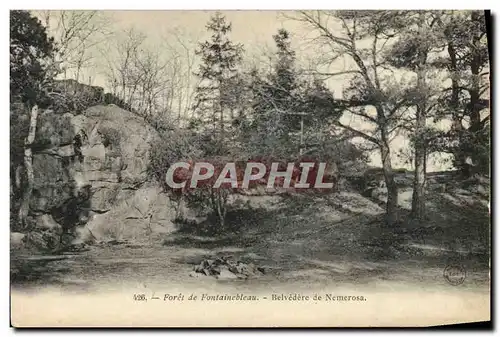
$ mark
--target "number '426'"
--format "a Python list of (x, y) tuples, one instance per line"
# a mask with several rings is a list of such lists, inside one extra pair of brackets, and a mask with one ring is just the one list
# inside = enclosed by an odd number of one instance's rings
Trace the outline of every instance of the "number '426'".
[(133, 297), (134, 300), (137, 301), (147, 301), (146, 296), (145, 294), (134, 294)]

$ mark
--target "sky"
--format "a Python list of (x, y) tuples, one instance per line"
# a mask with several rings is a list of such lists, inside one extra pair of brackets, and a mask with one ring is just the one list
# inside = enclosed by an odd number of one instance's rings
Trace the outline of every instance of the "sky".
[[(276, 33), (280, 28), (285, 28), (291, 33), (292, 45), (301, 63), (306, 65), (308, 60), (320, 56), (319, 52), (306, 43), (308, 31), (301, 23), (286, 18), (286, 16), (293, 16), (294, 12), (262, 11), (235, 11), (222, 11), (232, 26), (231, 39), (235, 42), (243, 44), (247, 61), (262, 58), (264, 53), (274, 46), (272, 35)], [(193, 42), (193, 46), (199, 41), (204, 41), (207, 37), (205, 26), (213, 12), (209, 11), (105, 11), (104, 14), (112, 20), (111, 30), (122, 31), (132, 27), (147, 36), (148, 42), (152, 48), (161, 48), (164, 42), (175, 43), (175, 37), (171, 32), (178, 31), (183, 39), (188, 38)], [(411, 169), (412, 165), (405, 164), (395, 153), (408, 148), (409, 141), (403, 136), (398, 136), (391, 142), (394, 149), (392, 158), (393, 166)], [(85, 71), (84, 79), (90, 78), (91, 84), (106, 87), (106, 79), (103, 73), (104, 65), (90, 68)], [(337, 98), (341, 98), (343, 88), (347, 85), (348, 79), (339, 77), (326, 82)], [(345, 112), (341, 122), (364, 129), (369, 129), (365, 122)], [(430, 158), (428, 165), (428, 171), (435, 171), (449, 168), (448, 164), (443, 165), (441, 156), (436, 160)], [(371, 165), (381, 166), (379, 151), (371, 151), (369, 156)], [(342, 60), (338, 60), (333, 66), (336, 71), (346, 70), (349, 64)]]

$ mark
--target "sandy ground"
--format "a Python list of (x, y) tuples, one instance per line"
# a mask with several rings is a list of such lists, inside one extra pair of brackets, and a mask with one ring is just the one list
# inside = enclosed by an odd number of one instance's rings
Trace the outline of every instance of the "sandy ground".
[[(15, 326), (281, 326), (425, 326), (490, 320), (489, 271), (472, 260), (461, 259), (461, 263), (466, 269), (466, 278), (462, 284), (452, 286), (443, 275), (449, 259), (437, 258), (374, 261), (342, 259), (324, 255), (291, 255), (294, 245), (282, 245), (279, 250), (271, 249), (274, 255), (266, 256), (252, 252), (256, 247), (183, 248), (178, 246), (112, 247), (96, 249), (54, 264), (45, 278), (13, 285), (11, 294), (12, 322)], [(242, 280), (217, 280), (211, 277), (189, 277), (193, 265), (203, 258), (215, 254), (250, 256), (257, 263), (267, 268), (266, 275), (254, 279)], [(257, 301), (219, 301), (199, 300), (204, 295), (241, 294), (258, 297)], [(133, 295), (144, 295), (147, 301), (135, 301)], [(281, 296), (297, 295), (303, 299), (288, 299)], [(198, 296), (198, 300), (188, 301), (190, 295)], [(322, 296), (322, 300), (315, 300), (315, 295)], [(354, 296), (357, 300), (347, 299), (346, 296)], [(343, 296), (342, 300), (336, 300), (336, 296)], [(172, 297), (182, 295), (182, 300)]]
[[(221, 238), (211, 238), (174, 234), (146, 244), (128, 243), (93, 247), (88, 251), (76, 253), (63, 260), (52, 262), (36, 277), (15, 279), (11, 287), (12, 323), (17, 326), (300, 326), (414, 326), (490, 320), (490, 279), (488, 251), (475, 249), (478, 245), (462, 245), (463, 241), (474, 242), (469, 225), (464, 231), (467, 236), (461, 237), (457, 226), (452, 232), (446, 231), (448, 223), (443, 222), (442, 230), (410, 236), (407, 229), (400, 234), (384, 231), (380, 226), (381, 209), (376, 205), (352, 204), (352, 196), (341, 195), (334, 199), (313, 200), (302, 197), (298, 200), (281, 200), (281, 204), (266, 208), (255, 209), (244, 215), (246, 226), (232, 236)], [(231, 256), (235, 259), (251, 262), (264, 268), (264, 276), (245, 280), (218, 280), (212, 277), (190, 277), (193, 266), (205, 258), (217, 255)], [(199, 300), (205, 294), (242, 294), (259, 297), (253, 301)], [(446, 277), (446, 266), (460, 266), (463, 280), (452, 285)], [(310, 296), (303, 300), (284, 298), (283, 295)], [(396, 239), (399, 249), (382, 248)], [(181, 300), (170, 300), (176, 295), (185, 295)], [(198, 300), (188, 300), (190, 295), (198, 295)], [(146, 301), (136, 300), (143, 295)], [(462, 216), (460, 223), (467, 223)]]

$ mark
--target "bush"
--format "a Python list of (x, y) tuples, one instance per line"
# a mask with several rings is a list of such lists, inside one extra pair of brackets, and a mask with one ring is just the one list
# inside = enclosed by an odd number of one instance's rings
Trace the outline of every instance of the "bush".
[(150, 176), (160, 182), (167, 191), (168, 187), (165, 182), (165, 177), (168, 169), (173, 163), (183, 160), (185, 160), (202, 157), (202, 152), (197, 147), (197, 139), (190, 131), (178, 130), (160, 132), (160, 137), (155, 142), (151, 144), (151, 149), (149, 171)]
[(104, 90), (102, 87), (92, 86), (83, 84), (71, 79), (65, 80), (56, 80), (52, 85), (51, 91), (49, 95), (52, 102), (52, 108), (55, 112), (62, 113), (73, 111), (74, 112), (81, 112), (92, 106), (104, 103), (105, 99)]
[[(202, 143), (204, 135), (196, 134), (188, 130), (183, 131), (179, 130), (163, 131), (157, 142), (152, 144), (152, 148), (149, 171), (151, 176), (160, 183), (163, 187), (179, 205), (185, 201), (189, 207), (195, 208), (201, 211), (208, 211), (211, 219), (215, 219), (215, 221), (219, 230), (210, 230), (210, 232), (224, 231), (224, 224), (227, 211), (227, 201), (229, 196), (232, 192), (230, 188), (213, 189), (210, 184), (193, 189), (189, 188), (189, 180), (191, 172), (184, 172), (181, 170), (176, 170), (176, 176), (185, 175), (181, 178), (188, 180), (185, 189), (178, 190), (171, 189), (166, 183), (165, 179), (167, 171), (172, 164), (181, 161), (187, 161), (194, 162), (198, 159), (203, 159), (203, 161), (212, 161), (218, 169), (225, 162), (220, 159), (210, 160), (205, 157), (206, 153), (203, 148)], [(182, 215), (178, 212), (179, 217), (178, 221), (183, 222)], [(216, 179), (218, 175), (215, 173), (213, 179)], [(203, 142), (206, 148), (207, 142)]]

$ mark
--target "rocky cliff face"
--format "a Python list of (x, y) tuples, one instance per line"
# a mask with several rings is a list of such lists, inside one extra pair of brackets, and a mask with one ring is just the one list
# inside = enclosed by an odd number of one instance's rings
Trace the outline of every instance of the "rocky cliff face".
[(143, 239), (149, 238), (156, 233), (167, 232), (173, 230), (172, 221), (175, 213), (168, 197), (155, 185), (147, 181), (147, 173), (151, 140), (158, 136), (156, 131), (135, 115), (114, 105), (102, 106), (90, 107), (81, 114), (57, 114), (49, 110), (42, 113), (39, 117), (33, 152), (33, 165), (35, 177), (33, 193), (30, 203), (30, 227), (23, 242), (40, 249), (51, 249), (61, 246), (60, 237), (65, 245), (72, 241), (81, 241), (130, 238)]

